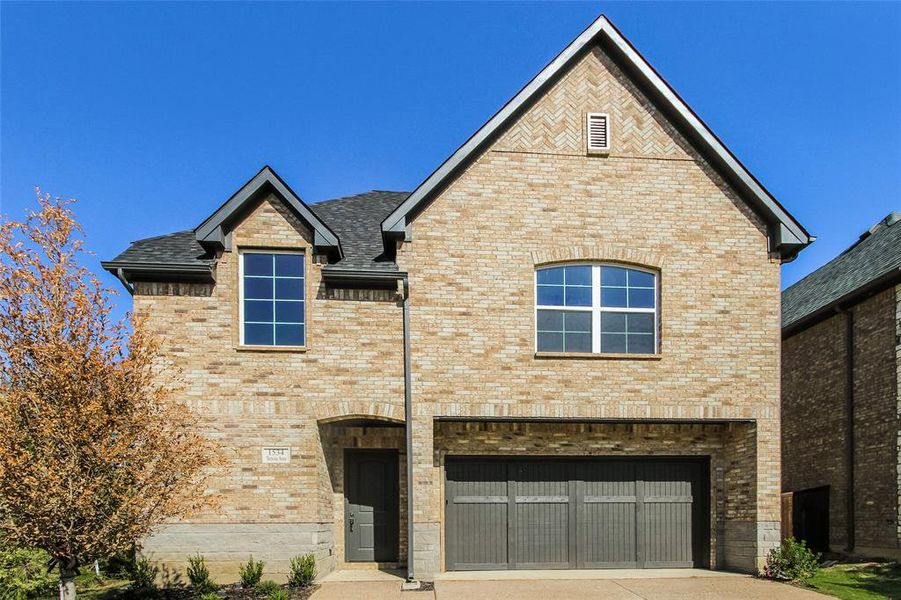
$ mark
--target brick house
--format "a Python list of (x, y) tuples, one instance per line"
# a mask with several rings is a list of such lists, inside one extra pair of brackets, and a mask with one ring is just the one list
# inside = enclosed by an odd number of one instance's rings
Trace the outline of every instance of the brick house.
[(695, 566), (755, 571), (779, 537), (780, 499), (779, 375), (780, 267), (812, 240), (807, 233), (740, 163), (605, 17), (597, 19), (411, 193), (376, 191), (308, 206), (267, 166), (194, 229), (138, 241), (105, 265), (132, 292), (135, 312), (149, 316), (186, 383), (185, 397), (228, 452), (229, 463), (211, 483), (220, 506), (166, 526), (145, 543), (145, 551), (163, 563), (180, 564), (188, 553), (203, 552), (221, 577), (231, 577), (250, 552), (283, 573), (289, 556), (314, 551), (321, 573), (351, 562), (408, 566), (410, 575), (426, 579), (444, 570)]
[(901, 227), (899, 214), (894, 212), (865, 232), (851, 248), (783, 292), (782, 448), (785, 534), (801, 538), (817, 549), (868, 556), (901, 558), (901, 377)]

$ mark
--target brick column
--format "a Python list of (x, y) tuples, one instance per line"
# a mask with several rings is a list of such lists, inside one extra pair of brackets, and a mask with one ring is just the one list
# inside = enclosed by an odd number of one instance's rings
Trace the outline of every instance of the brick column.
[(412, 463), (413, 467), (414, 523), (413, 532), (414, 576), (421, 580), (431, 580), (440, 570), (440, 560), (441, 536), (440, 532), (441, 490), (441, 470), (436, 460), (434, 448), (434, 427), (432, 415), (415, 415), (413, 419), (414, 438)]
[(718, 536), (717, 567), (753, 573), (757, 570), (758, 536), (757, 453), (758, 455), (756, 424), (732, 424), (724, 445), (724, 466), (722, 486), (723, 499), (722, 506), (722, 514), (718, 518), (721, 529)]
[(781, 451), (780, 422), (778, 417), (762, 419), (757, 422), (757, 536), (756, 568), (758, 572), (763, 569), (766, 557), (770, 550), (780, 544), (781, 536)]

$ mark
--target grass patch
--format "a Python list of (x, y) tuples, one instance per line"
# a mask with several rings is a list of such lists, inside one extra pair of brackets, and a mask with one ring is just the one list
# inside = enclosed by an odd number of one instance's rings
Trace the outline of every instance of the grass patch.
[(874, 563), (862, 563), (840, 564), (820, 569), (818, 573), (808, 580), (806, 584), (817, 591), (846, 600), (901, 600), (901, 563)]
[[(116, 597), (123, 589), (131, 583), (129, 580), (110, 578), (101, 578), (92, 573), (86, 573), (76, 577), (76, 584), (77, 598), (87, 600), (103, 600)], [(41, 600), (54, 600), (59, 597), (55, 592), (53, 595), (46, 596)]]

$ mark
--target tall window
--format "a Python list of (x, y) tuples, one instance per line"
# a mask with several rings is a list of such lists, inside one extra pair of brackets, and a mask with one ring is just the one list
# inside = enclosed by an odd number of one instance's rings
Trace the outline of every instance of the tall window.
[(305, 288), (304, 253), (269, 253), (245, 251), (241, 253), (241, 344), (246, 345), (283, 346), (305, 346)]
[(657, 351), (658, 308), (657, 303), (657, 276), (653, 271), (610, 265), (590, 265), (581, 264), (543, 268), (536, 271), (536, 347), (539, 352), (651, 354)]

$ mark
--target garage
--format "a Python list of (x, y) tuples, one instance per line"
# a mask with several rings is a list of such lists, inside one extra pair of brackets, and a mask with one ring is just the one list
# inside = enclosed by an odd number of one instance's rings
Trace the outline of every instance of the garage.
[(445, 467), (446, 570), (704, 567), (709, 564), (709, 463), (707, 459), (664, 458), (644, 459), (471, 458), (447, 457)]

